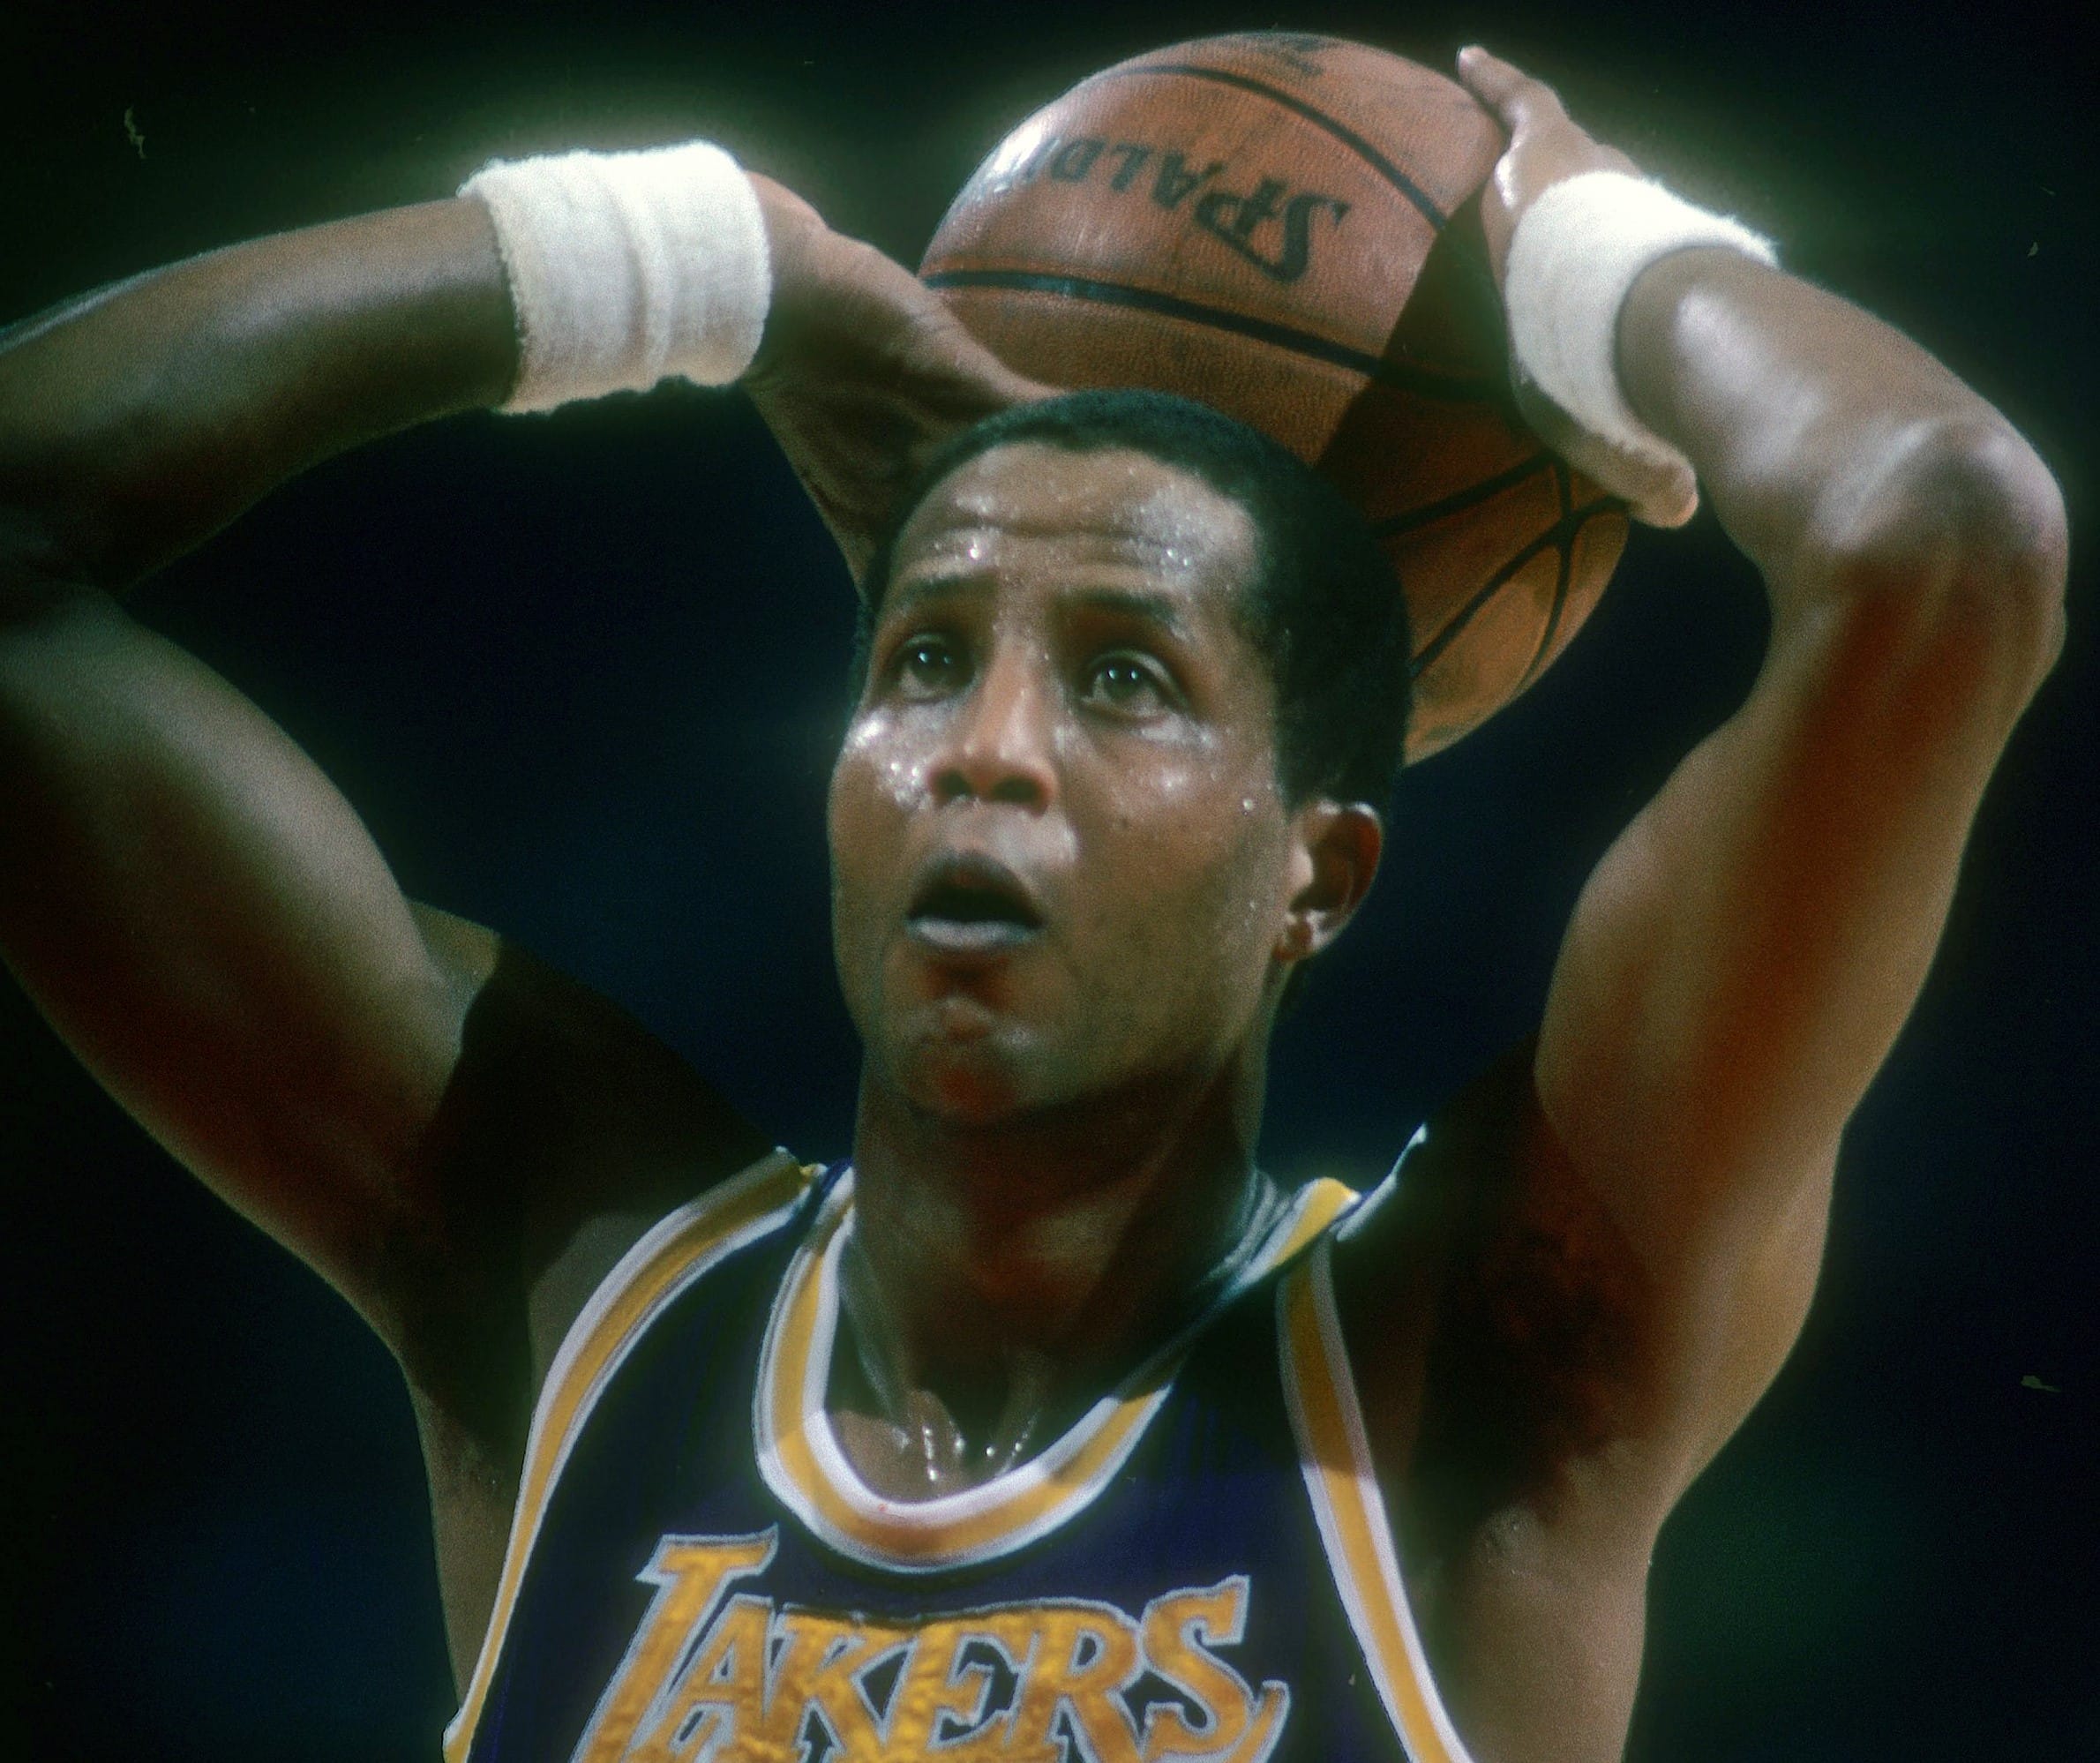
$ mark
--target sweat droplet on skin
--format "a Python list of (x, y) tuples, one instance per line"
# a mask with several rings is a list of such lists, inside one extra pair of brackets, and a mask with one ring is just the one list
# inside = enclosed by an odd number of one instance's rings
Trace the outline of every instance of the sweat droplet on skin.
[(923, 784), (923, 771), (919, 765), (892, 759), (883, 768), (888, 790), (892, 800), (899, 804), (907, 804), (915, 799)]

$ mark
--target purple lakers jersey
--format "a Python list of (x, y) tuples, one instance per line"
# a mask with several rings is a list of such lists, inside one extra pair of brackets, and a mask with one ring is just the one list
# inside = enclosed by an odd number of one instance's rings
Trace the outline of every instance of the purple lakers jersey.
[(491, 1626), (446, 1747), (448, 1763), (1148, 1763), (1200, 1759), (1223, 1763), (1466, 1763), (1432, 1684), (1406, 1602), (1335, 1312), (1327, 1258), (1356, 1201), (1339, 1182), (1315, 1182), (1253, 1243), (1205, 1313), (1039, 1456), (976, 1489), (915, 1504), (878, 1497), (859, 1481), (836, 1438), (823, 1403), (839, 1318), (838, 1263), (854, 1225), (851, 1171), (828, 1178), (782, 1154), (755, 1166), (664, 1220), (611, 1272), (573, 1327), (543, 1389)]

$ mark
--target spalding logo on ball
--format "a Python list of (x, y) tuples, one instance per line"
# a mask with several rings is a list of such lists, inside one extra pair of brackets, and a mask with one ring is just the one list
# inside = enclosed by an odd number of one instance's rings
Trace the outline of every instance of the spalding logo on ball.
[(1415, 649), (1411, 760), (1448, 746), (1517, 694), (1554, 659), (1597, 602), (1626, 537), (1625, 508), (1548, 452), (1518, 418), (1509, 396), (1504, 327), (1471, 204), (1505, 144), (1498, 124), (1455, 81), (1392, 54), (1329, 38), (1264, 33), (1206, 39), (1156, 50), (1096, 74), (1020, 125), (959, 194), (928, 248), (920, 272), (977, 336), (1017, 371), (1061, 386), (1143, 386), (1200, 400), (1266, 431), (1344, 489), (1378, 530), (1407, 596)]

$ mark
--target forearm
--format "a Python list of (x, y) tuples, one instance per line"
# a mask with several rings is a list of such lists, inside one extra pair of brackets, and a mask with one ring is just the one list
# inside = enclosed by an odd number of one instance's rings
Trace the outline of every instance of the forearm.
[(286, 478), (331, 454), (425, 419), (500, 401), (515, 371), (516, 342), (510, 302), (487, 213), (476, 201), (455, 199), (408, 207), (259, 240), (199, 257), (83, 297), (0, 337), (0, 564), (117, 589), (196, 545)]
[[(1603, 1217), (1605, 1255), (1623, 1244), (1636, 1272), (1609, 1289), (1624, 1434), (1591, 1462), (1654, 1525), (1777, 1371), (1813, 1293), (1840, 1137), (1912, 1008), (1934, 954), (1976, 813), (2007, 735), (2059, 647), (2066, 546), (2060, 493), (2033, 451), (1991, 406), (1894, 328), (1734, 249), (1670, 248), (1653, 206), (1615, 239), (1559, 232), (1526, 296), (1551, 366), (1564, 394), (1612, 381), (1636, 418), (1687, 458), (1727, 531), (1764, 574), (1773, 611), (1770, 647), (1746, 702), (1695, 747), (1609, 850), (1576, 905), (1548, 994), (1533, 1072), (1543, 1131), (1527, 1155), (1535, 1177)], [(1508, 283), (1512, 242), (1556, 184), (1628, 166), (1570, 122), (1553, 91), (1498, 58), (1469, 50), (1461, 69), (1512, 137), (1482, 196), (1481, 221)], [(1630, 491), (1665, 449), (1630, 448), (1617, 398), (1567, 401), (1558, 411), (1599, 443), (1594, 457), (1631, 456)], [(1622, 299), (1618, 268), (1660, 240)], [(1610, 201), (1561, 207), (1609, 227)], [(1591, 256), (1614, 274), (1584, 281)]]
[(2048, 470), (1997, 410), (1906, 336), (1838, 297), (1730, 251), (1697, 249), (1661, 258), (1635, 281), (1618, 319), (1617, 364), (1628, 401), (1643, 420), (1688, 454), (1724, 528), (1765, 574), (1780, 635), (1834, 593), (1857, 598), (1859, 589), (1901, 613), (1986, 619), (2051, 652), (2059, 609), (2065, 541), (2061, 497)]

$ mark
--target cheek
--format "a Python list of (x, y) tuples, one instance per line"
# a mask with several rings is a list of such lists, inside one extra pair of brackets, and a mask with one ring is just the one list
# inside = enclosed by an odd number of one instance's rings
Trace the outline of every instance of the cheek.
[(1220, 754), (1202, 754), (1183, 763), (1164, 766), (1146, 778), (1144, 790), (1120, 791), (1108, 816), (1123, 854), (1118, 866), (1126, 900), (1145, 922), (1144, 934), (1184, 949), (1196, 945), (1218, 956), (1268, 942), (1272, 934), (1283, 844), (1281, 814), (1270, 770)]
[(923, 758), (910, 753), (897, 718), (888, 712), (871, 712), (856, 717), (848, 731), (833, 770), (829, 808), (835, 828), (842, 816), (876, 819), (904, 814), (923, 791), (926, 769)]
[(850, 730), (833, 769), (827, 801), (827, 823), (832, 875), (834, 932), (843, 955), (862, 915), (880, 899), (888, 870), (892, 866), (899, 835), (922, 781), (919, 771), (897, 752), (896, 731), (886, 716), (860, 717)]
[(857, 717), (848, 731), (834, 767), (828, 799), (828, 818), (835, 875), (877, 864), (893, 836), (924, 798), (927, 769), (924, 741), (911, 742), (909, 730), (889, 712), (874, 712)]

